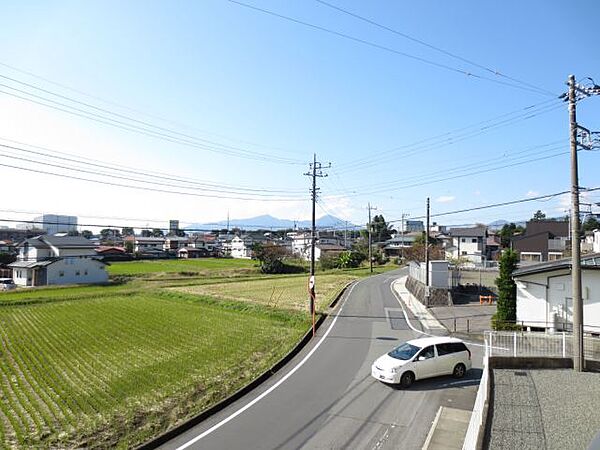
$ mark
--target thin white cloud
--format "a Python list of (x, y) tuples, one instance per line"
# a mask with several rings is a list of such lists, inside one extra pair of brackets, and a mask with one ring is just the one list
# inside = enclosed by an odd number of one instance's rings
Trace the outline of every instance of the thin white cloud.
[(539, 192), (533, 190), (529, 190), (526, 195), (526, 197), (530, 198), (532, 197), (536, 197), (540, 195)]
[(434, 200), (438, 203), (447, 203), (451, 202), (455, 200), (455, 196), (441, 196)]

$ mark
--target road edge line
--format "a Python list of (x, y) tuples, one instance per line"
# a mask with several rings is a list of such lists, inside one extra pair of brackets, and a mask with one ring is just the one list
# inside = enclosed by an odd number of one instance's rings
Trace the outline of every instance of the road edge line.
[[(231, 395), (209, 408), (201, 412), (197, 415), (152, 439), (136, 447), (136, 450), (152, 450), (180, 435), (216, 414), (252, 391), (272, 377), (297, 355), (313, 338), (312, 327), (305, 334), (301, 340), (284, 356), (266, 371)], [(344, 286), (340, 292), (330, 304), (329, 308), (334, 307), (350, 288), (352, 288), (362, 280), (353, 280)], [(321, 313), (314, 327), (318, 329), (329, 315)], [(322, 340), (325, 336), (318, 342), (318, 346)]]

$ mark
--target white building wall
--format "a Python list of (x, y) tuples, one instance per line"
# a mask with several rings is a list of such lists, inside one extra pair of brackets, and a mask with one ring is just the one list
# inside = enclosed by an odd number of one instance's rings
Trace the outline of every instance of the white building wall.
[(105, 268), (104, 264), (94, 259), (88, 258), (70, 258), (57, 261), (47, 267), (47, 285), (102, 283), (108, 281), (108, 274)]
[[(523, 322), (524, 326), (541, 327), (549, 329), (561, 328), (563, 323), (572, 324), (572, 286), (570, 273), (565, 270), (519, 277), (517, 284), (517, 322)], [(582, 286), (584, 331), (600, 333), (600, 270), (582, 270)]]
[(600, 253), (600, 230), (594, 230), (593, 233), (593, 244), (592, 242), (593, 252), (596, 253)]

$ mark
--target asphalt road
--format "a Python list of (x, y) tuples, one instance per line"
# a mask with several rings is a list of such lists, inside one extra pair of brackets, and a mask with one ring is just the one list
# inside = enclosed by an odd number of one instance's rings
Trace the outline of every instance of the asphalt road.
[[(403, 341), (420, 336), (407, 323), (400, 304), (391, 289), (391, 282), (399, 277), (401, 270), (363, 279), (345, 294), (333, 313), (320, 328), (315, 339), (286, 366), (262, 386), (206, 421), (164, 445), (165, 449), (211, 449), (221, 450), (256, 449), (421, 449), (439, 407), (444, 406), (472, 410), (480, 375), (482, 351), (480, 347), (470, 346), (474, 356), (474, 369), (462, 380), (445, 377), (419, 381), (405, 391), (381, 383), (370, 376), (370, 366), (375, 359)], [(409, 321), (417, 328), (414, 318), (408, 314)]]

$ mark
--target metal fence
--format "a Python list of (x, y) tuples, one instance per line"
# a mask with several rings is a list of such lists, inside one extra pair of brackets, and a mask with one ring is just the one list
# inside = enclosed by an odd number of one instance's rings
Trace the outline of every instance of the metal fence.
[[(569, 358), (573, 357), (573, 334), (565, 332), (551, 334), (542, 332), (512, 332), (486, 331), (486, 336), (487, 350), (490, 356), (531, 357), (558, 357)], [(594, 360), (600, 360), (600, 338), (592, 336), (584, 336), (584, 355), (585, 359)]]
[(463, 444), (463, 450), (475, 450), (480, 439), (481, 435), (484, 431), (484, 415), (485, 407), (488, 401), (489, 385), (488, 352), (487, 353), (488, 346), (486, 341), (486, 350), (483, 362), (483, 370), (473, 410)]

